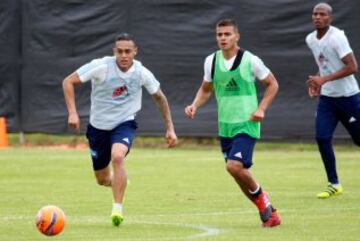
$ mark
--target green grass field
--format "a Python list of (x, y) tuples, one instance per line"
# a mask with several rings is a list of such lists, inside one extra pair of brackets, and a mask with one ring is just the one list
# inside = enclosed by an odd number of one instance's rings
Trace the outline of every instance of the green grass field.
[[(124, 240), (129, 241), (152, 240), (156, 241), (171, 240), (209, 240), (224, 241), (247, 240), (300, 241), (360, 240), (360, 174), (360, 151), (356, 149), (339, 148), (337, 153), (339, 174), (345, 191), (344, 195), (327, 200), (317, 200), (315, 194), (326, 186), (326, 181), (321, 161), (315, 148), (308, 150), (294, 147), (276, 148), (276, 144), (269, 148), (264, 148), (260, 146), (254, 156), (253, 172), (265, 190), (270, 193), (272, 202), (279, 210), (283, 223), (280, 227), (269, 229), (262, 229), (256, 208), (242, 195), (229, 175), (225, 172), (221, 154), (216, 146), (193, 149), (180, 148), (171, 150), (158, 148), (146, 149), (134, 147), (127, 159), (126, 164), (131, 183), (126, 193), (125, 212), (125, 221), (120, 228), (111, 227), (109, 218), (112, 202), (110, 189), (97, 186), (92, 171), (88, 150), (64, 150), (49, 148), (12, 148), (0, 150), (0, 241), (56, 240), (75, 241), (103, 241)], [(37, 211), (43, 206), (48, 204), (57, 205), (65, 211), (67, 218), (66, 227), (60, 235), (51, 238), (42, 235), (36, 230), (34, 221)]]

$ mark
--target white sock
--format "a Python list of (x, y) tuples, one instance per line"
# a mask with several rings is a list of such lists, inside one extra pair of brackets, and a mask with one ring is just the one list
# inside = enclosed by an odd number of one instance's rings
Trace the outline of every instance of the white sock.
[(120, 203), (114, 203), (113, 205), (113, 209), (116, 209), (120, 211), (121, 213), (122, 211), (122, 204)]
[(257, 193), (260, 189), (260, 185), (258, 184), (257, 183), (257, 188), (253, 191), (249, 190), (249, 193), (253, 195), (253, 194)]
[(341, 186), (340, 183), (336, 183), (338, 184), (331, 184), (333, 187), (338, 188)]

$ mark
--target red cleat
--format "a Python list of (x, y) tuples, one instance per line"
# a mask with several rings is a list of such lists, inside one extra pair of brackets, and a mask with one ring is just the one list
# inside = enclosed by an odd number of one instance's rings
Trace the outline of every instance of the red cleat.
[(264, 222), (263, 222), (262, 226), (265, 228), (271, 228), (277, 226), (281, 224), (281, 220), (277, 213), (277, 210), (276, 209), (272, 209), (272, 212), (268, 220)]
[(281, 224), (281, 220), (277, 213), (277, 209), (273, 208), (271, 204), (268, 196), (266, 192), (262, 192), (255, 200), (255, 204), (259, 210), (260, 218), (263, 222), (262, 226), (266, 228), (269, 228), (277, 226)]

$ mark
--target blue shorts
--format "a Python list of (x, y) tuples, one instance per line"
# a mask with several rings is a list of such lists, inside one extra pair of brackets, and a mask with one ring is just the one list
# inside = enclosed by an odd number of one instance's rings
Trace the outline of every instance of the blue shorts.
[(360, 145), (360, 93), (347, 97), (334, 97), (320, 96), (317, 108), (316, 123), (316, 138), (320, 138), (322, 139), (327, 138), (332, 139), (334, 132), (339, 121), (342, 123), (349, 133), (356, 144)]
[(224, 155), (225, 161), (231, 160), (235, 160), (241, 162), (245, 168), (250, 168), (252, 165), (252, 159), (254, 147), (256, 143), (256, 139), (251, 137), (250, 136), (246, 134), (241, 133), (231, 138), (227, 138), (221, 137), (220, 138), (221, 149)]
[(108, 166), (111, 160), (111, 148), (114, 143), (121, 143), (127, 146), (129, 153), (134, 138), (135, 130), (137, 129), (137, 125), (136, 121), (133, 120), (122, 123), (111, 130), (101, 130), (96, 128), (89, 124), (87, 128), (86, 136), (88, 140), (93, 164), (93, 170), (100, 170)]

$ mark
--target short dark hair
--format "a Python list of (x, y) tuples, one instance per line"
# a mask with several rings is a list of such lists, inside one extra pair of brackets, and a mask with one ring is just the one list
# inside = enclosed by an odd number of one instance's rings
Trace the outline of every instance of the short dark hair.
[(238, 27), (236, 21), (233, 19), (227, 18), (229, 19), (223, 19), (217, 22), (216, 27), (218, 27), (233, 26), (237, 31), (238, 29)]
[(313, 10), (315, 10), (317, 8), (321, 8), (325, 9), (328, 13), (330, 15), (332, 15), (333, 10), (331, 6), (327, 3), (321, 2), (314, 6)]
[(118, 34), (115, 40), (115, 42), (120, 41), (132, 41), (136, 47), (136, 43), (133, 36), (131, 34), (127, 33), (121, 33), (119, 34)]

